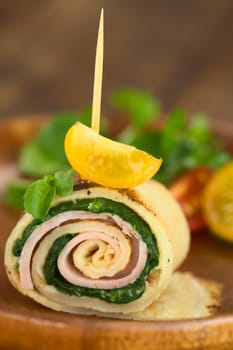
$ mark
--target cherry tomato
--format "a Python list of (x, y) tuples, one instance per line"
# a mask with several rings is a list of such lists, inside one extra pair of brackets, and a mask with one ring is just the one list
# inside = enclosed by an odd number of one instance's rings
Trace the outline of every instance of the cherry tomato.
[(207, 167), (202, 166), (193, 169), (182, 175), (171, 184), (169, 188), (173, 195), (180, 204), (183, 210), (188, 222), (191, 232), (199, 232), (205, 227), (205, 223), (204, 219), (202, 215), (201, 204), (201, 199), (202, 193), (213, 171)]

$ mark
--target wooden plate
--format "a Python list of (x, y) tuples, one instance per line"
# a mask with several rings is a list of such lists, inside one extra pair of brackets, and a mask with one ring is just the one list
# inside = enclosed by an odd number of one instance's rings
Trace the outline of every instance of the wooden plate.
[[(193, 237), (190, 254), (181, 269), (193, 271), (197, 276), (216, 280), (224, 285), (223, 301), (218, 313), (212, 318), (174, 321), (144, 322), (114, 320), (85, 316), (78, 316), (51, 311), (20, 295), (9, 283), (6, 276), (3, 264), (4, 245), (7, 237), (17, 220), (19, 213), (5, 206), (3, 201), (0, 205), (0, 220), (1, 224), (0, 243), (0, 274), (1, 278), (0, 287), (0, 349), (35, 349), (48, 350), (59, 349), (63, 350), (72, 349), (147, 349), (168, 350), (197, 349), (222, 350), (233, 349), (233, 246), (225, 245), (217, 242), (205, 232)], [(2, 122), (0, 129), (0, 190), (4, 188), (4, 183), (14, 176), (16, 171), (15, 162), (18, 150), (22, 144), (30, 138), (42, 123), (44, 118), (23, 118)], [(219, 123), (215, 126), (216, 134), (224, 139), (228, 148), (233, 152), (233, 125)]]

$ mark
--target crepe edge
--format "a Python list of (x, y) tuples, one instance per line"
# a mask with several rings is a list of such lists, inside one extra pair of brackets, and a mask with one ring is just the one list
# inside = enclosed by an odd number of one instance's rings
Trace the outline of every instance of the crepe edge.
[(127, 320), (144, 321), (150, 322), (157, 321), (179, 321), (191, 319), (201, 319), (210, 317), (214, 315), (218, 310), (221, 304), (222, 300), (223, 285), (216, 281), (197, 277), (191, 272), (175, 272), (174, 275), (178, 275), (178, 274), (184, 278), (188, 276), (192, 279), (193, 283), (198, 287), (203, 294), (203, 304), (200, 306), (203, 307), (203, 313), (197, 316), (179, 317), (177, 315), (174, 317), (170, 316), (166, 317), (166, 315), (160, 316), (150, 317), (146, 316), (146, 311), (154, 305), (156, 309), (156, 307), (161, 301), (162, 294), (160, 298), (154, 302), (144, 310), (133, 313), (128, 314), (118, 313), (112, 313), (100, 312), (89, 309), (80, 308), (75, 310), (72, 310), (68, 308), (65, 310), (59, 310), (70, 313), (74, 313), (82, 315), (93, 316), (107, 318)]
[(209, 301), (206, 307), (208, 310), (210, 314), (209, 316), (213, 316), (217, 312), (219, 307), (220, 307), (222, 302), (223, 286), (222, 284), (213, 280), (204, 279), (202, 278), (198, 278), (199, 281), (204, 288), (208, 291), (209, 295)]

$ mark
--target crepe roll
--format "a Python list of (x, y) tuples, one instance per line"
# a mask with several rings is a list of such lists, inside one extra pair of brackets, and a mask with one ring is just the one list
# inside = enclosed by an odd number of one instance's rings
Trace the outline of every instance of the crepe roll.
[(5, 250), (5, 263), (8, 276), (12, 284), (23, 294), (52, 309), (74, 313), (90, 314), (107, 313), (127, 315), (144, 310), (156, 300), (166, 288), (173, 272), (184, 260), (189, 250), (190, 234), (185, 218), (179, 206), (170, 193), (164, 186), (154, 181), (150, 181), (132, 189), (116, 189), (104, 187), (80, 179), (75, 185), (73, 194), (63, 197), (58, 197), (54, 200), (51, 208), (43, 219), (34, 219), (30, 214), (25, 213), (16, 225), (8, 239)]

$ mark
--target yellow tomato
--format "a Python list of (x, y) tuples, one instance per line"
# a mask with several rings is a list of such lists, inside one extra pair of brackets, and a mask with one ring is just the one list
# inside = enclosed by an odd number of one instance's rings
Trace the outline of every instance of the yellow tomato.
[(203, 194), (202, 203), (203, 214), (206, 222), (208, 226), (215, 235), (222, 239), (233, 243), (233, 160), (227, 164), (214, 173), (206, 187)]
[(105, 186), (117, 188), (129, 188), (140, 184), (148, 180), (157, 172), (160, 167), (162, 160), (153, 157), (147, 153), (130, 146), (111, 140), (100, 135), (88, 127), (80, 123), (76, 123), (67, 132), (65, 140), (65, 150), (67, 158), (74, 170), (77, 171), (82, 178), (99, 184)]

